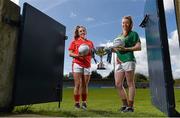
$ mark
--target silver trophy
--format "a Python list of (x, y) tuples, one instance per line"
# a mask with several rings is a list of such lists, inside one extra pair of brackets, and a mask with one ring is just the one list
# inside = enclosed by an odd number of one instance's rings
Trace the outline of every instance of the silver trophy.
[(97, 66), (97, 69), (102, 70), (106, 69), (104, 64), (103, 61), (103, 56), (107, 54), (107, 53), (104, 49), (106, 48), (103, 46), (98, 46), (100, 47), (96, 47), (95, 51), (96, 55), (98, 55), (100, 57), (100, 61)]
[(107, 54), (109, 54), (109, 52), (112, 52), (113, 47), (114, 48), (121, 48), (125, 46), (125, 42), (118, 37), (119, 38), (114, 39), (114, 41), (113, 41), (111, 46), (100, 46), (96, 47), (95, 52), (96, 55), (100, 56), (100, 61), (97, 66), (97, 69), (102, 70), (106, 69), (104, 64), (103, 61), (103, 56)]

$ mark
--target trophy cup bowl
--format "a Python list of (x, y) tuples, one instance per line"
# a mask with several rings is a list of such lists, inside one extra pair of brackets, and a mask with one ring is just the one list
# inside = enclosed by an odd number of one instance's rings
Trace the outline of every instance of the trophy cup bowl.
[(121, 48), (125, 47), (125, 43), (122, 39), (121, 40), (119, 36), (118, 38), (114, 39), (114, 42), (113, 40), (112, 45), (100, 46), (96, 47), (94, 51), (96, 55), (98, 55), (100, 58), (100, 63), (98, 63), (97, 68), (97, 69), (102, 70), (106, 69), (102, 59), (104, 55), (109, 54), (111, 53), (113, 48)]
[(100, 70), (104, 70), (107, 69), (103, 66), (105, 66), (102, 60), (104, 55), (108, 54), (107, 53), (104, 49), (106, 48), (103, 46), (98, 46), (100, 47), (96, 47), (95, 50), (95, 54), (99, 56), (100, 58), (100, 62), (97, 66), (97, 69)]

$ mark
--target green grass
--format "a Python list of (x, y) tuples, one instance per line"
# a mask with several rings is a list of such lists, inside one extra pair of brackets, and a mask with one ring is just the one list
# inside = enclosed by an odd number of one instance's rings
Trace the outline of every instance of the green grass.
[[(71, 89), (66, 88), (63, 92), (63, 101), (61, 102), (61, 106), (60, 110), (58, 107), (58, 103), (57, 102), (41, 104), (37, 104), (30, 106), (27, 111), (25, 106), (20, 106), (15, 108), (13, 112), (13, 114), (36, 114), (46, 116), (70, 117), (161, 117), (165, 116), (165, 115), (154, 107), (151, 103), (151, 99), (149, 89), (137, 89), (136, 93), (135, 102), (135, 112), (133, 113), (122, 113), (118, 111), (117, 111), (121, 104), (116, 90), (112, 88), (107, 88), (99, 89), (91, 88), (89, 91), (88, 105), (88, 109), (87, 111), (79, 110), (75, 110), (73, 106), (74, 105), (73, 96), (73, 89)], [(178, 96), (180, 92), (177, 88), (176, 93), (176, 100), (177, 108), (180, 109), (180, 106), (177, 105), (180, 104), (180, 97)]]
[(180, 89), (175, 89), (175, 97), (176, 105), (176, 109), (179, 113), (180, 111)]

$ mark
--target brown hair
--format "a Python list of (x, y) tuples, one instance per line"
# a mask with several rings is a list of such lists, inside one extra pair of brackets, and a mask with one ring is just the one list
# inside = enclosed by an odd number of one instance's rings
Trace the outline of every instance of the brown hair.
[(78, 26), (80, 25), (76, 26), (74, 33), (74, 39), (77, 40), (75, 39), (79, 38), (79, 31), (78, 33), (79, 28), (81, 28), (85, 29), (86, 32), (86, 28), (83, 26)]
[(130, 32), (132, 30), (133, 26), (133, 21), (131, 16), (125, 16), (121, 19), (128, 19), (130, 22)]

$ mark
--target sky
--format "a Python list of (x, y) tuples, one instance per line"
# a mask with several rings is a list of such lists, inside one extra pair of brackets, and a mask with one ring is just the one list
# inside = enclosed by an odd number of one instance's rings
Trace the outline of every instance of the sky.
[[(99, 46), (107, 43), (113, 41), (114, 38), (122, 32), (121, 27), (121, 20), (123, 16), (128, 15), (132, 15), (134, 23), (133, 30), (139, 34), (142, 45), (142, 51), (135, 52), (135, 56), (137, 61), (136, 72), (143, 74), (148, 76), (148, 65), (147, 60), (146, 45), (145, 32), (143, 28), (139, 27), (139, 25), (143, 19), (144, 15), (144, 10), (145, 0), (19, 0), (19, 4), (22, 8), (24, 1), (30, 4), (59, 22), (66, 26), (66, 35), (68, 36), (68, 40), (66, 40), (65, 49), (64, 70), (64, 74), (68, 74), (71, 70), (71, 66), (72, 60), (68, 55), (68, 48), (73, 37), (73, 33), (74, 29), (77, 25), (84, 25), (87, 29), (87, 38), (93, 41), (95, 46)], [(175, 17), (173, 0), (164, 0), (164, 3), (166, 18), (168, 34), (168, 38), (170, 50), (172, 69), (172, 71), (174, 78), (180, 78), (180, 65), (178, 60), (180, 56), (178, 37)], [(103, 59), (106, 66), (106, 71), (97, 71), (103, 76), (107, 76), (111, 72), (114, 67), (113, 60), (111, 64), (106, 63), (106, 55)], [(97, 65), (92, 61), (92, 70), (96, 70)], [(99, 57), (95, 57), (99, 60)], [(13, 0), (17, 2), (18, 0)]]

